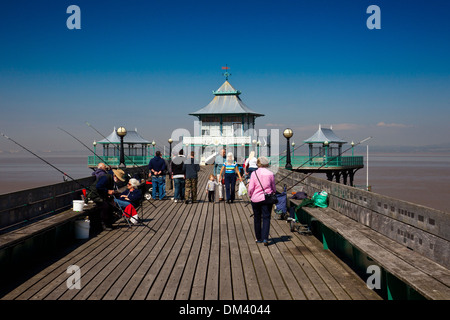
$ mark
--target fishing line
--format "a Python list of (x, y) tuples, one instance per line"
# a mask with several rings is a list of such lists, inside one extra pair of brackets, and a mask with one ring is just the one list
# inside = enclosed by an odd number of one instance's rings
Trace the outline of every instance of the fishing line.
[[(133, 160), (126, 155), (124, 154), (125, 157), (133, 163), (135, 167), (137, 167), (144, 175), (144, 180), (147, 181), (148, 174), (147, 173), (143, 168), (142, 170), (142, 166), (138, 166)], [(85, 122), (86, 124), (94, 130), (101, 136), (109, 142), (114, 145), (111, 141), (102, 134), (89, 123), (90, 122)], [(156, 208), (156, 207), (152, 202), (147, 199), (146, 199), (152, 206)], [(117, 146), (115, 146), (119, 151), (120, 153), (120, 148)]]
[(66, 177), (70, 178), (71, 180), (75, 182), (82, 187), (82, 188), (87, 189), (85, 186), (78, 181), (73, 178), (69, 175), (58, 168), (46, 160), (36, 154), (30, 150), (11, 138), (2, 133), (0, 133), (2, 136), (14, 143), (20, 147), (33, 155), (44, 162), (52, 167), (61, 173)]
[[(363, 143), (368, 140), (372, 138), (373, 137), (369, 137), (365, 139), (364, 139), (345, 150), (338, 155), (333, 157), (328, 161), (324, 163), (324, 164), (317, 168), (317, 170), (320, 169), (325, 166), (330, 162), (341, 156), (342, 154), (356, 146)], [(290, 187), (285, 191), (287, 191), (291, 189), (300, 183), (313, 174), (313, 172), (312, 172), (308, 174), (299, 181)], [(295, 172), (293, 170), (292, 172), (285, 176), (281, 181), (288, 177), (289, 176)]]
[(73, 135), (67, 131), (59, 127), (57, 128), (63, 131), (75, 139), (79, 142), (90, 151), (96, 156), (103, 162), (107, 165), (111, 167), (106, 160), (99, 156), (92, 150), (80, 140)]

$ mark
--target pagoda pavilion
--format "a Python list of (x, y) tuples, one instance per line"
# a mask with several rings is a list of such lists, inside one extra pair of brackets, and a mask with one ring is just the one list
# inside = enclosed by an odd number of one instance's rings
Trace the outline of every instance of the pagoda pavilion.
[(319, 124), (319, 129), (309, 138), (303, 141), (308, 145), (308, 156), (298, 156), (294, 157), (293, 170), (304, 173), (325, 173), (329, 181), (341, 182), (341, 176), (343, 179), (343, 183), (353, 186), (354, 175), (356, 171), (364, 167), (362, 156), (354, 156), (353, 151), (354, 143), (351, 144), (352, 156), (344, 156), (342, 148), (347, 142), (340, 138), (333, 132), (332, 128), (323, 128)]
[[(125, 163), (127, 166), (144, 165), (148, 164), (150, 157), (150, 150), (151, 142), (143, 138), (138, 133), (136, 128), (135, 131), (129, 130), (124, 137), (124, 147)], [(120, 149), (121, 141), (115, 127), (113, 131), (109, 136), (97, 142), (94, 140), (94, 153), (97, 154), (97, 145), (102, 145), (102, 151), (101, 155), (89, 156), (88, 159), (88, 167), (96, 167), (101, 162), (107, 162), (108, 165), (115, 167), (119, 165)]]
[[(204, 163), (205, 159), (210, 159), (224, 147), (228, 152), (233, 152), (236, 160), (241, 164), (242, 159), (248, 157), (250, 150), (256, 148), (257, 140), (255, 125), (255, 119), (264, 115), (256, 112), (247, 107), (240, 98), (241, 91), (236, 90), (228, 81), (228, 73), (226, 73), (226, 81), (215, 91), (213, 91), (214, 97), (212, 101), (202, 109), (189, 114), (198, 118), (199, 122), (193, 137), (183, 137), (183, 144), (186, 146), (199, 147), (203, 156), (200, 163)], [(271, 140), (269, 136), (267, 140)]]

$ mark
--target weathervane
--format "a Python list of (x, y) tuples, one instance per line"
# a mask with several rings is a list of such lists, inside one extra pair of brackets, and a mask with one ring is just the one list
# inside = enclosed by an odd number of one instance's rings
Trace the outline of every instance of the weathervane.
[[(224, 74), (222, 75), (226, 77), (226, 80), (228, 80), (228, 78), (231, 74), (227, 71), (224, 72), (226, 73), (222, 73)], [(226, 65), (225, 67), (222, 67), (222, 70), (226, 70), (231, 69)]]

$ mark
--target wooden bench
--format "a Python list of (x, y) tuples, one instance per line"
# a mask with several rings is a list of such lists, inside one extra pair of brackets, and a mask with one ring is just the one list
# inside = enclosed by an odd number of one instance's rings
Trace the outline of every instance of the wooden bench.
[(11, 271), (22, 266), (26, 267), (31, 262), (56, 250), (61, 248), (74, 239), (74, 228), (72, 222), (86, 216), (89, 216), (95, 213), (96, 208), (94, 204), (90, 204), (84, 207), (84, 212), (75, 212), (72, 210), (67, 210), (53, 215), (40, 220), (34, 221), (0, 234), (0, 283), (7, 278)]
[[(377, 265), (396, 278), (413, 289), (427, 299), (438, 300), (450, 300), (450, 273), (448, 269), (399, 243), (352, 219), (330, 208), (304, 207), (301, 209), (312, 217), (316, 219), (326, 227), (346, 240), (352, 246), (367, 255), (372, 265)], [(299, 205), (301, 200), (287, 199), (294, 205)], [(323, 235), (325, 240), (327, 235)], [(388, 296), (390, 299), (390, 292)]]

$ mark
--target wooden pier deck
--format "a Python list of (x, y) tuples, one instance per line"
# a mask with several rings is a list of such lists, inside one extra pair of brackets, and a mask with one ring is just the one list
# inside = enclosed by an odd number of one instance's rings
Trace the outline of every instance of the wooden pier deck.
[[(172, 200), (154, 201), (156, 208), (146, 202), (143, 215), (146, 226), (137, 225), (130, 228), (125, 224), (111, 231), (105, 231), (87, 240), (80, 240), (69, 250), (34, 271), (3, 295), (2, 300), (311, 300), (377, 300), (382, 299), (373, 291), (346, 265), (331, 252), (323, 249), (322, 243), (314, 237), (291, 232), (286, 222), (272, 219), (270, 233), (271, 243), (268, 247), (255, 243), (252, 214), (247, 196), (229, 205), (223, 202), (209, 203), (204, 190), (207, 177), (213, 168), (204, 166), (200, 173), (198, 188), (198, 202), (193, 204), (176, 203)], [(71, 265), (79, 266), (81, 273), (81, 288), (69, 290), (66, 282), (71, 275), (67, 271)]]

